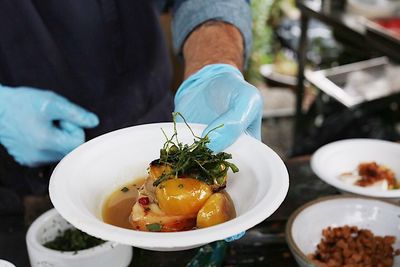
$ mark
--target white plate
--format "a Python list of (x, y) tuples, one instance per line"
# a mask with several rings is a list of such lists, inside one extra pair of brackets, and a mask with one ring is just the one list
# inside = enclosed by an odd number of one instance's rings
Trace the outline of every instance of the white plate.
[[(162, 123), (137, 126), (123, 129), (100, 136), (82, 145), (69, 154), (58, 164), (51, 177), (49, 189), (51, 201), (62, 216), (77, 228), (89, 234), (100, 238), (151, 250), (165, 251), (184, 250), (229, 237), (251, 228), (271, 215), (282, 203), (287, 193), (289, 181), (286, 168), (279, 156), (268, 147), (257, 140), (243, 134), (226, 152), (231, 153), (233, 157), (233, 161), (240, 169), (239, 173), (228, 173), (228, 179), (227, 190), (232, 198), (237, 212), (237, 217), (225, 223), (204, 229), (171, 233), (154, 233), (123, 229), (103, 222), (101, 212), (104, 201), (111, 193), (122, 185), (137, 178), (146, 176), (148, 164), (153, 160), (159, 157), (159, 151), (165, 141), (161, 128), (166, 132), (167, 136), (171, 136), (173, 132), (173, 123)], [(178, 124), (177, 128), (180, 141), (184, 143), (193, 143), (193, 138), (185, 124)], [(193, 124), (192, 128), (196, 134), (200, 135), (205, 126)]]
[(319, 148), (313, 155), (311, 159), (311, 167), (317, 176), (329, 184), (343, 191), (351, 192), (351, 193), (373, 197), (388, 198), (400, 198), (400, 190), (382, 190), (374, 188), (362, 187), (355, 185), (347, 184), (338, 178), (342, 173), (349, 172), (356, 170), (359, 164), (365, 162), (370, 162), (374, 161), (385, 166), (390, 168), (395, 174), (398, 180), (400, 177), (400, 144), (387, 141), (372, 139), (349, 139), (331, 143)]

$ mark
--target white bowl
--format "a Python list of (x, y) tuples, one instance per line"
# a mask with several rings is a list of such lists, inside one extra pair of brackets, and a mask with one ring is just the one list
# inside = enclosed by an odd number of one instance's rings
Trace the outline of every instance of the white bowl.
[[(290, 249), (295, 257), (295, 259), (301, 267), (308, 267), (315, 266), (307, 257), (308, 254), (315, 252), (316, 248), (322, 237), (322, 230), (328, 226), (337, 227), (347, 225), (352, 226), (356, 226), (360, 229), (369, 229), (376, 235), (382, 236), (389, 235), (397, 237), (394, 246), (395, 250), (400, 248), (400, 207), (394, 204), (384, 201), (360, 197), (342, 196), (335, 196), (321, 198), (310, 202), (297, 209), (290, 217), (286, 226), (286, 238)], [(400, 266), (400, 257), (395, 257), (394, 266)]]
[[(52, 175), (49, 188), (51, 200), (61, 215), (79, 229), (99, 238), (146, 249), (162, 251), (184, 250), (229, 237), (246, 230), (261, 222), (269, 216), (280, 206), (286, 195), (288, 188), (288, 174), (285, 166), (279, 156), (268, 147), (257, 140), (246, 135), (242, 135), (233, 145), (226, 150), (234, 156), (232, 162), (239, 166), (240, 171), (234, 174), (229, 172), (227, 190), (233, 200), (237, 213), (236, 218), (222, 224), (203, 229), (182, 232), (164, 233), (144, 232), (120, 228), (103, 222), (102, 217), (102, 207), (105, 200), (113, 191), (136, 178), (146, 176), (148, 164), (153, 160), (159, 157), (159, 152), (165, 142), (161, 127), (169, 137), (173, 132), (173, 123), (162, 123), (137, 126), (123, 129), (100, 136), (84, 144), (65, 157), (58, 165)], [(177, 124), (180, 143), (192, 143), (194, 138), (185, 124)], [(205, 126), (195, 124), (190, 126), (196, 134), (200, 136)]]
[(363, 187), (346, 183), (339, 179), (340, 175), (346, 172), (350, 172), (357, 169), (358, 165), (363, 162), (370, 162), (374, 161), (378, 163), (386, 166), (393, 170), (397, 179), (400, 179), (400, 144), (387, 141), (372, 139), (348, 139), (328, 144), (318, 149), (313, 155), (311, 159), (311, 168), (320, 179), (342, 191), (349, 192), (355, 194), (379, 198), (385, 198), (395, 200), (400, 199), (400, 190), (384, 190), (375, 188)]
[(33, 222), (29, 228), (26, 236), (26, 240), (30, 262), (32, 267), (52, 266), (55, 267), (111, 267), (125, 267), (130, 264), (132, 257), (132, 247), (115, 243), (109, 241), (97, 246), (87, 249), (74, 252), (64, 252), (58, 251), (44, 247), (43, 244), (54, 239), (61, 232), (72, 227), (55, 209), (51, 209), (43, 214)]
[(15, 267), (15, 265), (7, 261), (3, 260), (0, 259), (0, 267)]

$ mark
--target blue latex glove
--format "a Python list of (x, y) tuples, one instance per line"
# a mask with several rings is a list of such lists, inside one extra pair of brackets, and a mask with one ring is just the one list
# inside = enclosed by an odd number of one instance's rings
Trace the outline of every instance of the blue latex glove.
[[(246, 133), (260, 140), (261, 138), (261, 127), (263, 103), (262, 98), (258, 90), (253, 86), (246, 82), (239, 70), (230, 65), (224, 64), (213, 64), (205, 67), (196, 73), (190, 76), (179, 88), (175, 96), (175, 111), (180, 112), (188, 122), (206, 124), (209, 126), (203, 131), (203, 136), (211, 130), (223, 124), (224, 126), (209, 133), (210, 142), (208, 147), (215, 152), (219, 152), (235, 142), (242, 133)], [(243, 232), (224, 240), (230, 242), (240, 238), (246, 233)]]
[(83, 128), (89, 128), (97, 126), (99, 122), (97, 116), (72, 103), (65, 98), (50, 91), (46, 91), (25, 87), (12, 88), (0, 85), (0, 142), (7, 150), (10, 155), (20, 164), (33, 167), (52, 162), (60, 161), (65, 155), (85, 141), (85, 134)]
[(219, 152), (233, 144), (242, 133), (246, 133), (260, 140), (261, 136), (261, 125), (263, 104), (261, 95), (255, 87), (245, 81), (240, 71), (231, 65), (223, 64), (213, 64), (203, 68), (182, 83), (175, 96), (175, 111), (180, 112), (188, 122), (206, 124), (209, 126), (203, 131), (203, 136), (212, 129), (223, 124), (224, 126), (213, 131), (209, 134), (210, 142), (208, 147), (215, 152)]
[(226, 254), (227, 246), (226, 242), (222, 241), (217, 241), (203, 246), (199, 249), (198, 250), (196, 254), (192, 259), (186, 266), (187, 267), (217, 267), (222, 265), (224, 259)]

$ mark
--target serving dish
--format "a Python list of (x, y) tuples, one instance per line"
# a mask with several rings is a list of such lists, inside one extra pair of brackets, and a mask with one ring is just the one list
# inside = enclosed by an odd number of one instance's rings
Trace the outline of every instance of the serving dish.
[(400, 175), (400, 144), (383, 140), (371, 139), (348, 139), (330, 143), (320, 148), (312, 155), (311, 162), (311, 167), (314, 172), (320, 179), (342, 191), (346, 192), (370, 197), (383, 198), (396, 201), (400, 199), (400, 189), (388, 190), (381, 190), (376, 188), (364, 187), (346, 183), (338, 178), (341, 174), (355, 170), (360, 163), (373, 161), (386, 166), (394, 172), (396, 178), (399, 179)]
[[(289, 247), (297, 262), (302, 267), (314, 267), (315, 265), (309, 259), (307, 255), (315, 252), (317, 244), (320, 242), (322, 235), (322, 230), (329, 226), (334, 227), (347, 225), (352, 226), (356, 226), (361, 229), (370, 229), (375, 235), (384, 236), (390, 235), (396, 237), (396, 241), (394, 245), (394, 249), (400, 249), (400, 216), (400, 207), (389, 202), (361, 197), (343, 196), (334, 196), (324, 197), (307, 203), (297, 209), (290, 217), (286, 226), (286, 237)], [(400, 257), (394, 257), (395, 261), (393, 266), (400, 266)]]
[(50, 249), (44, 246), (46, 242), (54, 240), (63, 231), (73, 228), (55, 209), (51, 209), (40, 216), (33, 222), (29, 228), (26, 236), (26, 240), (29, 258), (32, 267), (52, 266), (55, 267), (78, 267), (82, 266), (89, 267), (106, 267), (110, 266), (117, 267), (124, 267), (128, 266), (132, 258), (132, 249), (130, 246), (122, 245), (109, 241), (87, 249), (76, 251), (61, 251)]
[[(199, 246), (213, 241), (225, 239), (248, 229), (263, 221), (275, 211), (283, 201), (287, 193), (289, 181), (286, 167), (277, 154), (268, 147), (250, 136), (243, 135), (230, 147), (225, 151), (233, 155), (232, 161), (241, 170), (237, 173), (228, 173), (228, 183), (226, 189), (233, 201), (237, 213), (237, 217), (225, 223), (203, 229), (171, 233), (143, 232), (121, 228), (104, 223), (102, 219), (102, 206), (108, 195), (128, 182), (147, 175), (147, 169), (149, 162), (158, 157), (165, 140), (161, 128), (167, 136), (171, 136), (174, 130), (173, 123), (160, 123), (136, 126), (111, 132), (93, 139), (74, 150), (59, 163), (52, 174), (49, 187), (51, 201), (62, 216), (77, 228), (91, 235), (99, 238), (146, 249), (161, 251), (183, 250)], [(178, 123), (176, 127), (180, 143), (193, 143), (193, 138), (192, 134), (185, 124)], [(191, 127), (195, 134), (200, 135), (206, 126), (192, 123)]]

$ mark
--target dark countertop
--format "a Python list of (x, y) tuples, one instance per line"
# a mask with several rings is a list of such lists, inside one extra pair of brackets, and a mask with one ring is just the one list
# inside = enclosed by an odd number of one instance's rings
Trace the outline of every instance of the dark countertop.
[[(290, 187), (287, 197), (279, 209), (269, 218), (260, 224), (247, 231), (246, 236), (227, 245), (223, 266), (259, 266), (286, 267), (297, 266), (286, 244), (284, 231), (286, 222), (291, 213), (302, 204), (322, 196), (337, 194), (337, 190), (318, 179), (312, 172), (309, 165), (309, 157), (299, 157), (285, 161), (290, 177)], [(32, 220), (51, 207), (48, 197), (27, 197), (21, 204), (9, 191), (0, 188), (0, 259), (4, 259), (13, 263), (18, 267), (24, 267), (29, 266), (29, 262), (25, 242), (25, 235), (27, 227)], [(184, 266), (196, 255), (197, 249), (177, 252), (157, 252), (135, 249), (131, 266), (139, 267), (144, 266)], [(21, 205), (27, 207), (25, 213), (16, 212)]]

